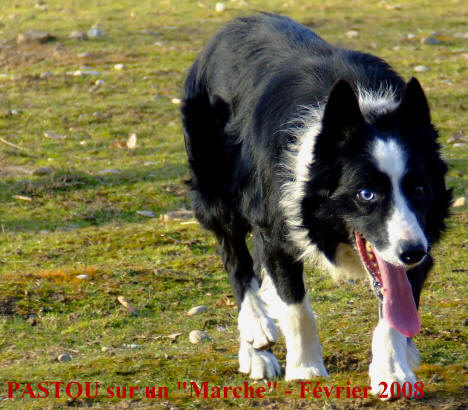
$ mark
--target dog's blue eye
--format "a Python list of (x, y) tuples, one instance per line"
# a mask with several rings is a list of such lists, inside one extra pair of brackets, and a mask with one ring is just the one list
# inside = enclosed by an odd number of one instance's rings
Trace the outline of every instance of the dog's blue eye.
[(361, 189), (358, 194), (358, 198), (363, 201), (371, 201), (375, 199), (375, 193), (372, 191), (368, 189)]

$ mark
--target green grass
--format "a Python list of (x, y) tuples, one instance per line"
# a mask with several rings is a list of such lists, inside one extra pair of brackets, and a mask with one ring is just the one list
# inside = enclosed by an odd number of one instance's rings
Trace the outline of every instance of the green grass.
[[(363, 0), (226, 1), (227, 10), (217, 14), (214, 0), (143, 1), (117, 0), (45, 1), (46, 11), (36, 7), (34, 1), (4, 1), (0, 18), (0, 136), (17, 147), (0, 142), (0, 408), (57, 408), (63, 406), (114, 406), (251, 407), (262, 403), (270, 408), (323, 407), (328, 402), (338, 408), (349, 406), (431, 407), (461, 405), (466, 395), (466, 285), (467, 207), (454, 209), (445, 238), (433, 252), (437, 262), (423, 294), (421, 310), (423, 329), (416, 339), (424, 363), (416, 372), (425, 385), (425, 398), (417, 402), (380, 403), (374, 399), (298, 399), (299, 385), (278, 380), (276, 390), (262, 400), (232, 399), (224, 401), (193, 399), (177, 389), (177, 382), (204, 381), (221, 386), (240, 386), (246, 378), (237, 373), (237, 349), (236, 308), (212, 235), (185, 221), (162, 222), (158, 215), (189, 206), (183, 181), (188, 178), (178, 107), (172, 99), (180, 96), (185, 73), (205, 43), (221, 25), (232, 18), (262, 10), (286, 14), (313, 28), (330, 42), (373, 53), (386, 59), (407, 79), (414, 75), (413, 66), (423, 64), (431, 70), (417, 75), (427, 92), (450, 171), (447, 180), (456, 197), (468, 194), (466, 147), (455, 147), (447, 141), (455, 132), (467, 130), (466, 101), (467, 78), (466, 55), (467, 7), (462, 1), (441, 2), (418, 0), (367, 2)], [(334, 284), (329, 277), (310, 268), (309, 283), (311, 303), (317, 314), (325, 360), (332, 377), (321, 383), (330, 386), (367, 386), (371, 334), (376, 321), (373, 293), (363, 284)], [(82, 399), (54, 398), (6, 400), (8, 381), (36, 383), (43, 380), (100, 382), (99, 399)], [(15, 43), (18, 33), (29, 29), (46, 30), (58, 38), (43, 45)], [(140, 386), (134, 399), (105, 399), (105, 386)], [(85, 41), (67, 38), (73, 30), (88, 31), (95, 24), (103, 31), (104, 37)], [(168, 386), (170, 398), (148, 400), (142, 395), (144, 386)], [(193, 329), (205, 329), (212, 341), (192, 346), (187, 335)], [(192, 318), (184, 314), (191, 306), (205, 304), (209, 312)], [(124, 144), (131, 132), (138, 135), (138, 148), (129, 151)], [(442, 45), (421, 44), (421, 40), (436, 31)], [(80, 69), (98, 71), (100, 75), (79, 77), (66, 74)], [(139, 313), (131, 315), (116, 299), (122, 295)], [(30, 171), (49, 166), (52, 174), (34, 177)], [(274, 348), (284, 367), (285, 350), (283, 341)], [(45, 138), (44, 131), (68, 136), (60, 140)], [(56, 361), (60, 353), (70, 353), (71, 362)], [(138, 210), (153, 211), (155, 219), (136, 214)], [(344, 33), (357, 29), (359, 36), (349, 39)], [(100, 174), (105, 169), (118, 169), (119, 174)], [(435, 373), (440, 374), (439, 382), (427, 384)], [(288, 387), (295, 391), (291, 397), (282, 393)], [(175, 341), (163, 336), (182, 333)], [(76, 279), (79, 274), (89, 274), (88, 280)], [(123, 70), (114, 69), (115, 64), (124, 64)], [(98, 78), (105, 82), (95, 87)]]

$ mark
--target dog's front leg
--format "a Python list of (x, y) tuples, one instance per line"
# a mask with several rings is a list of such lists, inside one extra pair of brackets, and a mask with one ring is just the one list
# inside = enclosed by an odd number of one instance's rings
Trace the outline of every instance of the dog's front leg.
[(378, 324), (374, 331), (372, 343), (372, 361), (369, 368), (369, 373), (371, 381), (371, 389), (372, 393), (380, 396), (383, 392), (387, 397), (379, 397), (385, 400), (392, 398), (391, 391), (392, 383), (398, 383), (400, 389), (404, 388), (404, 383), (409, 382), (411, 385), (411, 391), (408, 386), (407, 392), (412, 391), (411, 397), (418, 397), (418, 390), (415, 385), (417, 381), (416, 377), (412, 370), (419, 362), (419, 355), (418, 351), (411, 340), (392, 328), (381, 318)]
[(303, 276), (303, 264), (279, 249), (269, 249), (265, 246), (265, 257), (263, 271), (263, 279), (260, 294), (266, 304), (269, 315), (275, 318), (278, 322), (281, 330), (285, 337), (287, 351), (285, 380), (309, 379), (318, 376), (328, 376), (323, 362), (321, 346), (318, 336), (315, 318), (305, 291)]

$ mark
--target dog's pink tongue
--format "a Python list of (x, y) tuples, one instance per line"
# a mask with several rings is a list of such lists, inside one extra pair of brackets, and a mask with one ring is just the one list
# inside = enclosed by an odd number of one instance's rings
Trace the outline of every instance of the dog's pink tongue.
[(414, 300), (411, 287), (404, 268), (395, 266), (385, 261), (376, 254), (376, 257), (382, 279), (383, 295), (383, 316), (389, 325), (407, 337), (411, 337), (419, 333), (421, 326), (418, 314)]

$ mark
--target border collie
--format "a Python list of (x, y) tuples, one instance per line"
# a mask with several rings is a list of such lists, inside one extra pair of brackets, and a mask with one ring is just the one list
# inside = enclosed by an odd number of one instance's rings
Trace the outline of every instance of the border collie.
[[(370, 373), (372, 392), (378, 395), (380, 382), (417, 382), (412, 370), (418, 363), (418, 352), (410, 339), (420, 331), (418, 308), (421, 289), (432, 264), (430, 249), (444, 231), (451, 195), (443, 183), (447, 168), (440, 156), (436, 130), (431, 124), (428, 103), (418, 81), (413, 78), (407, 83), (382, 60), (372, 55), (332, 46), (307, 28), (286, 17), (268, 14), (237, 19), (219, 31), (202, 52), (190, 70), (185, 83), (182, 111), (185, 142), (191, 175), (190, 196), (195, 214), (201, 225), (215, 233), (239, 309), (238, 326), (240, 333), (239, 370), (254, 379), (273, 378), (282, 372), (271, 348), (278, 339), (278, 326), (284, 335), (287, 349), (285, 380), (307, 379), (317, 376), (327, 376), (314, 317), (304, 286), (304, 261), (308, 257), (340, 279), (367, 275), (378, 300), (379, 320), (373, 334)], [(252, 233), (254, 246), (252, 253), (245, 242), (247, 233)]]

